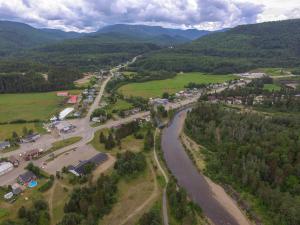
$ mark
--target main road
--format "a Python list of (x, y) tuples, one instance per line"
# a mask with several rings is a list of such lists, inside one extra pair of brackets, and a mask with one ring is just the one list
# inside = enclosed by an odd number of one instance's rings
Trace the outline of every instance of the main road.
[[(112, 77), (110, 75), (107, 79), (102, 82), (99, 92), (92, 105), (91, 105), (87, 114), (84, 118), (80, 119), (76, 119), (68, 121), (76, 126), (75, 132), (61, 135), (58, 139), (49, 134), (42, 135), (36, 142), (31, 143), (21, 144), (21, 147), (19, 149), (12, 152), (0, 153), (1, 158), (12, 156), (12, 155), (17, 156), (29, 150), (35, 149), (35, 148), (47, 150), (52, 147), (52, 143), (72, 137), (79, 136), (83, 138), (78, 142), (68, 146), (55, 151), (55, 155), (59, 155), (63, 153), (72, 149), (76, 149), (76, 152), (72, 153), (77, 155), (78, 160), (82, 160), (85, 158), (81, 158), (85, 153), (87, 158), (88, 157), (87, 153), (91, 154), (95, 154), (97, 153), (87, 146), (88, 144), (94, 137), (95, 132), (102, 129), (115, 127), (129, 122), (135, 120), (139, 118), (144, 118), (150, 115), (150, 111), (141, 112), (132, 116), (114, 121), (109, 121), (101, 126), (95, 127), (90, 127), (90, 117), (93, 111), (98, 107), (104, 92), (107, 84)], [(11, 171), (4, 175), (0, 176), (0, 186), (12, 184), (19, 175), (24, 172), (27, 162), (21, 161), (20, 166)], [(170, 103), (165, 107), (168, 109), (175, 109), (191, 103), (196, 102), (199, 97), (199, 95), (192, 97), (176, 103)], [(52, 169), (48, 171), (46, 165), (46, 171), (50, 173), (61, 170), (62, 167), (70, 165), (71, 161), (59, 162), (58, 164), (56, 158), (49, 164), (52, 164)], [(45, 161), (50, 158), (48, 154), (39, 159), (32, 161), (36, 166), (42, 167)], [(110, 71), (111, 74), (121, 68), (131, 63), (135, 62), (136, 57), (130, 62), (129, 62), (123, 66), (121, 66), (114, 68)], [(220, 88), (214, 91), (218, 92), (224, 90), (224, 88)], [(229, 88), (235, 87), (234, 85)]]

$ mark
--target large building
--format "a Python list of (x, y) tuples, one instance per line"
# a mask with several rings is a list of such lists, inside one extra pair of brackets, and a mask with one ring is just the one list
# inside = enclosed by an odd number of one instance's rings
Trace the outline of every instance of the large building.
[(78, 165), (74, 166), (69, 166), (68, 170), (69, 170), (70, 173), (72, 173), (77, 176), (81, 176), (86, 174), (85, 171), (85, 169), (88, 164), (92, 164), (96, 166), (98, 166), (103, 163), (108, 159), (108, 155), (104, 153), (98, 153), (98, 154), (91, 158), (92, 159), (81, 161)]
[(14, 167), (12, 163), (8, 162), (1, 162), (0, 165), (0, 176), (12, 170), (13, 170)]

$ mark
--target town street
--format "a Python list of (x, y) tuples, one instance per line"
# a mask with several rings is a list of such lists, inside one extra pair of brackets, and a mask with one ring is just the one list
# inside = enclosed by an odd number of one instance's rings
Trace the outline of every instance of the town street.
[[(68, 122), (76, 126), (76, 131), (68, 134), (62, 134), (60, 137), (56, 138), (50, 134), (43, 135), (35, 142), (31, 143), (21, 144), (20, 148), (14, 151), (0, 154), (0, 157), (18, 156), (25, 152), (36, 148), (46, 150), (51, 148), (53, 142), (58, 141), (72, 137), (82, 137), (82, 139), (78, 142), (55, 151), (40, 158), (32, 161), (36, 166), (41, 167), (47, 172), (54, 175), (56, 171), (60, 171), (64, 167), (72, 164), (76, 164), (81, 160), (85, 160), (97, 154), (97, 151), (89, 145), (93, 138), (96, 131), (107, 128), (112, 128), (135, 120), (139, 118), (144, 118), (150, 115), (150, 111), (141, 112), (131, 116), (114, 121), (109, 121), (104, 124), (97, 127), (90, 127), (90, 117), (93, 111), (98, 108), (107, 84), (111, 78), (110, 76), (102, 82), (99, 92), (92, 105), (91, 105), (87, 114), (84, 118), (80, 119), (68, 120)], [(18, 167), (0, 177), (0, 186), (12, 184), (19, 175), (25, 171), (25, 168), (28, 162), (23, 160)], [(197, 101), (200, 95), (195, 95), (197, 96), (173, 103), (169, 103), (166, 105), (166, 109), (176, 109), (188, 105)], [(211, 93), (223, 91), (226, 88), (222, 87), (211, 91)], [(236, 84), (228, 87), (230, 89), (243, 84)], [(115, 70), (121, 68), (120, 66), (111, 70), (111, 72)], [(49, 158), (53, 158), (54, 155), (54, 159), (50, 161)], [(134, 62), (136, 58), (131, 61)], [(45, 164), (47, 160), (49, 161)]]

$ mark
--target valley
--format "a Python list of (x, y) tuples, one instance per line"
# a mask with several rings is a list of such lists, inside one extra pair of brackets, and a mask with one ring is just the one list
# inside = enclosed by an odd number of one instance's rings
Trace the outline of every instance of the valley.
[(295, 225), (300, 223), (299, 134), (300, 97), (299, 52), (296, 46), (300, 39), (298, 32), (300, 19), (241, 25), (233, 28), (211, 31), (130, 24), (116, 24), (105, 26), (94, 32), (82, 33), (36, 28), (18, 22), (0, 21), (0, 122), (0, 225), (228, 225)]

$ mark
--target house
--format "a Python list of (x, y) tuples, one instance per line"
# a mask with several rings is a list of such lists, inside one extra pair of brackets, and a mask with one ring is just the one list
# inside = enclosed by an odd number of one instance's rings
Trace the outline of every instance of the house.
[(260, 95), (258, 97), (257, 95), (254, 99), (253, 104), (261, 104), (263, 102), (264, 98), (264, 96)]
[(73, 132), (76, 127), (76, 126), (73, 125), (65, 122), (60, 122), (62, 123), (58, 123), (55, 127), (59, 132), (60, 133), (69, 133)]
[(24, 156), (24, 160), (28, 161), (34, 159), (35, 159), (39, 157), (41, 155), (42, 151), (41, 149), (35, 149), (25, 152)]
[(123, 111), (125, 117), (128, 116), (136, 114), (142, 110), (139, 108), (133, 108), (135, 109), (127, 110)]
[(9, 162), (13, 164), (14, 167), (18, 167), (20, 162), (19, 161), (15, 156), (10, 156), (8, 159)]
[(78, 96), (76, 95), (71, 95), (69, 98), (68, 102), (66, 103), (71, 104), (76, 104), (78, 100)]
[(11, 146), (9, 141), (2, 141), (4, 142), (0, 142), (0, 150), (3, 150), (10, 147)]
[(88, 160), (81, 161), (78, 165), (74, 166), (69, 166), (68, 169), (69, 172), (77, 176), (80, 176), (85, 175), (85, 171), (86, 165), (90, 164), (91, 163), (95, 165), (96, 167), (103, 163), (108, 159), (108, 155), (104, 153), (98, 153), (98, 154)]
[(34, 134), (27, 135), (27, 136), (21, 139), (22, 143), (26, 143), (35, 142), (39, 137), (40, 139), (40, 134), (36, 133), (32, 133)]
[(12, 168), (14, 168), (12, 163), (8, 162), (1, 162), (0, 165), (0, 176), (5, 174), (12, 170), (14, 169)]
[(58, 92), (55, 94), (59, 97), (66, 97), (70, 94), (67, 92)]
[(23, 190), (20, 184), (16, 183), (12, 185), (12, 191), (14, 195), (18, 195), (23, 192)]
[(158, 98), (154, 99), (151, 98), (149, 101), (149, 104), (154, 105), (165, 105), (169, 103), (169, 100), (167, 99), (162, 99)]
[(20, 183), (22, 185), (23, 185), (27, 186), (30, 182), (37, 179), (36, 175), (32, 172), (30, 171), (28, 171), (18, 176), (17, 180), (19, 184)]
[(10, 192), (6, 194), (5, 193), (4, 198), (6, 200), (10, 200), (13, 196), (14, 195), (13, 192)]

